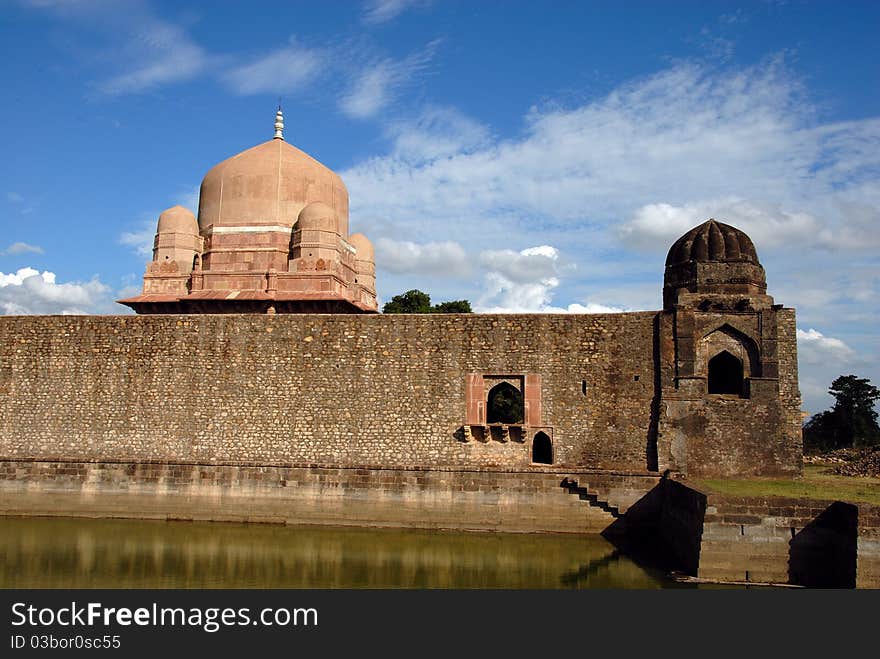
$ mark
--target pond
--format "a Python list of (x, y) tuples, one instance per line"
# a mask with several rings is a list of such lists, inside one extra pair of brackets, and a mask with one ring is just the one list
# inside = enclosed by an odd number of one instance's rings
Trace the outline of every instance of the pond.
[(0, 518), (0, 588), (531, 588), (554, 589), (591, 588), (650, 588), (681, 587), (660, 572), (639, 566), (599, 535), (506, 534), (363, 528), (64, 518), (9, 518)]

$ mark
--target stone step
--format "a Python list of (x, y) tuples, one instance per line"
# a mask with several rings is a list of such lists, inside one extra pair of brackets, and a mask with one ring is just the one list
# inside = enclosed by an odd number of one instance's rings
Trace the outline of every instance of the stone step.
[(626, 511), (621, 511), (619, 507), (610, 502), (605, 498), (599, 492), (590, 490), (589, 485), (581, 486), (576, 479), (567, 477), (562, 481), (562, 486), (571, 494), (577, 494), (580, 499), (588, 502), (590, 506), (598, 508), (606, 512), (616, 519), (621, 518)]

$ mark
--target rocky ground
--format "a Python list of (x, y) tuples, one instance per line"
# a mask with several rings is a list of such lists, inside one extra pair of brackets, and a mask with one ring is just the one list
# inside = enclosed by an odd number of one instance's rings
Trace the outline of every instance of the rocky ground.
[(855, 449), (851, 448), (842, 449), (824, 454), (804, 455), (804, 463), (809, 464), (827, 465), (830, 473), (849, 476), (880, 477), (880, 447)]

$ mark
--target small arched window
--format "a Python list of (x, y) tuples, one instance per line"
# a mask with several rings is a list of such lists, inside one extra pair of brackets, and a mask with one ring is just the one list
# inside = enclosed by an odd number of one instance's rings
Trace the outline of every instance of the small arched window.
[(487, 399), (487, 423), (514, 424), (519, 424), (523, 422), (524, 413), (523, 396), (519, 390), (507, 382), (501, 382), (489, 391)]
[(552, 443), (548, 435), (543, 432), (538, 432), (534, 437), (532, 444), (532, 462), (539, 464), (553, 464)]
[(743, 395), (743, 365), (742, 361), (726, 350), (721, 352), (711, 359), (708, 364), (708, 394), (728, 394)]

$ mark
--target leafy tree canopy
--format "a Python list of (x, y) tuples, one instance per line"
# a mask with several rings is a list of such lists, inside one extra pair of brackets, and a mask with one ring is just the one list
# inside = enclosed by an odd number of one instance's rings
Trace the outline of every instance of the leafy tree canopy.
[(804, 444), (807, 451), (822, 452), (851, 447), (860, 447), (880, 445), (880, 427), (877, 422), (878, 414), (874, 407), (875, 402), (880, 399), (880, 391), (865, 378), (858, 378), (854, 374), (837, 377), (832, 383), (829, 391), (837, 400), (832, 408), (815, 415), (804, 425)]
[(383, 313), (473, 313), (469, 301), (465, 300), (448, 301), (432, 306), (429, 295), (417, 289), (413, 289), (402, 294), (394, 296), (391, 301), (387, 302), (383, 308)]
[(521, 392), (507, 382), (497, 386), (490, 391), (487, 409), (487, 423), (493, 423), (517, 424), (523, 422), (523, 400)]
[(430, 295), (416, 289), (413, 289), (402, 294), (394, 296), (391, 301), (387, 302), (383, 308), (383, 313), (431, 313)]
[(434, 306), (433, 309), (435, 313), (472, 313), (472, 309), (468, 300), (455, 300), (440, 303)]

